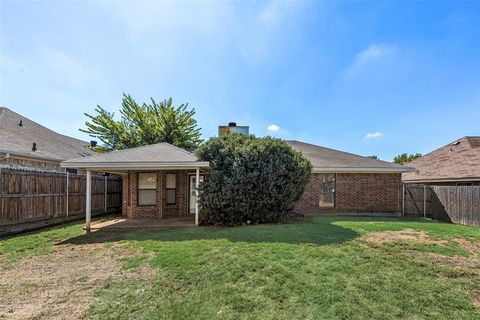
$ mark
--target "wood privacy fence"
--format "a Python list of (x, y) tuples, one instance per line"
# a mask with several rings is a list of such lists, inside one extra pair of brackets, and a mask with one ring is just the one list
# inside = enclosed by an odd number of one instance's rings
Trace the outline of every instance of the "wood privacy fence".
[[(68, 173), (50, 173), (23, 171), (11, 169), (0, 169), (0, 226), (15, 224), (38, 220), (68, 217), (85, 213), (86, 181), (85, 175)], [(116, 177), (92, 176), (92, 212), (111, 212), (120, 210), (121, 204), (122, 178)]]
[(404, 213), (427, 217), (453, 223), (480, 227), (480, 186), (435, 186), (406, 184), (404, 190)]

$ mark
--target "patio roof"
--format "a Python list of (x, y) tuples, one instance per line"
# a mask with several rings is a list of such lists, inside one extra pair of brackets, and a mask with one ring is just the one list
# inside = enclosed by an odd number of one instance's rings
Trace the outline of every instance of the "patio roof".
[(158, 143), (150, 145), (109, 152), (102, 154), (68, 160), (61, 163), (61, 167), (69, 168), (86, 169), (102, 171), (107, 169), (120, 171), (127, 170), (164, 169), (187, 169), (200, 167), (201, 168), (209, 168), (209, 162), (200, 161), (194, 154), (168, 143)]

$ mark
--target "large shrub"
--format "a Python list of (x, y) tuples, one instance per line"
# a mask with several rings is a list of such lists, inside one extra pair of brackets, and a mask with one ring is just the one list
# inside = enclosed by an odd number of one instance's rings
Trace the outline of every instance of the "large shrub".
[(201, 185), (199, 202), (201, 222), (207, 224), (239, 225), (245, 223), (274, 223), (284, 220), (293, 209), (295, 201), (299, 199), (310, 176), (311, 170), (311, 164), (302, 154), (294, 150), (282, 140), (269, 137), (261, 138), (236, 134), (231, 134), (220, 138), (213, 138), (208, 141), (197, 150), (197, 154), (202, 160), (210, 162), (211, 174), (205, 183)]

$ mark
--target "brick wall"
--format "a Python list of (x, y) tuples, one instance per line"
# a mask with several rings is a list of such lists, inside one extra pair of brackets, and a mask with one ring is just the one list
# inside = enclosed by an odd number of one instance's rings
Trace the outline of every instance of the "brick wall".
[(319, 208), (320, 186), (321, 174), (313, 174), (308, 184), (302, 197), (296, 204), (295, 211), (301, 213), (320, 213), (324, 212), (341, 213), (399, 213), (401, 209), (401, 174), (397, 173), (337, 173), (335, 176), (336, 180), (335, 193), (335, 207), (331, 208)]
[[(124, 177), (123, 190), (123, 196), (122, 215), (127, 218), (134, 219), (159, 219), (171, 217), (184, 216), (188, 214), (188, 185), (189, 181), (188, 174), (195, 171), (179, 170), (174, 171), (133, 171)], [(137, 201), (138, 173), (151, 173), (153, 172), (157, 173), (157, 200), (155, 205), (149, 206), (141, 206), (137, 205)], [(166, 173), (171, 173), (176, 174), (176, 204), (166, 205)]]

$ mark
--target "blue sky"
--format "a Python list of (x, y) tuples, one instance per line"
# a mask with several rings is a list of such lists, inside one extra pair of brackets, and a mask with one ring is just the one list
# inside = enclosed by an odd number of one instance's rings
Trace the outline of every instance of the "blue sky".
[(97, 104), (111, 111), (117, 110), (124, 92), (143, 102), (153, 96), (157, 101), (171, 96), (176, 104), (187, 102), (195, 109), (205, 139), (216, 134), (218, 125), (231, 121), (250, 126), (252, 133), (304, 141), (364, 155), (375, 154), (388, 161), (401, 152), (427, 152), (465, 135), (480, 135), (480, 2), (361, 2), (279, 1), (138, 2), (88, 1), (60, 2), (0, 1), (0, 106), (7, 107), (59, 132), (87, 140), (87, 136), (78, 131), (85, 121), (84, 112), (91, 113)]

